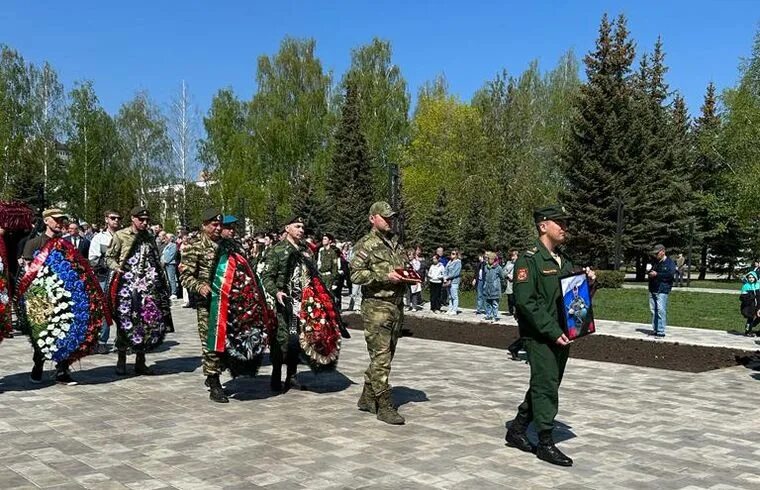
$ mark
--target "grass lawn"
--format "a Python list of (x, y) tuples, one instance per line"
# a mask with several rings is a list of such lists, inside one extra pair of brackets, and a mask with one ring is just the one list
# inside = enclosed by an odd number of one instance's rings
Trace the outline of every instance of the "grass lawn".
[[(677, 326), (723, 330), (743, 331), (745, 321), (739, 312), (739, 299), (736, 295), (678, 291), (669, 297), (667, 323), (672, 326)], [(593, 298), (594, 315), (598, 319), (646, 323), (652, 322), (648, 302), (648, 292), (636, 289), (600, 289)], [(475, 291), (460, 292), (460, 306), (466, 308), (475, 308)], [(499, 306), (503, 312), (506, 307), (506, 296)]]
[[(727, 280), (723, 279), (715, 280), (698, 280), (692, 279), (690, 282), (689, 287), (694, 288), (701, 288), (720, 289), (735, 290), (737, 291), (741, 289), (742, 283), (740, 280)], [(631, 284), (646, 285), (646, 282), (639, 282), (628, 280), (624, 283)], [(686, 283), (684, 278), (684, 287)]]

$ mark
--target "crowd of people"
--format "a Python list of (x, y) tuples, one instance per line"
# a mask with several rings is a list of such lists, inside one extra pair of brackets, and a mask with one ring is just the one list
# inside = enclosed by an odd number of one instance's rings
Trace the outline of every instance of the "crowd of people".
[[(56, 361), (55, 381), (69, 385), (76, 384), (68, 369), (77, 356), (109, 352), (110, 327), (115, 326), (116, 374), (126, 375), (128, 354), (135, 354), (134, 374), (154, 375), (145, 355), (163, 342), (165, 335), (174, 331), (170, 302), (180, 298), (196, 309), (205, 383), (212, 401), (226, 404), (229, 400), (219, 376), (228, 369), (233, 377), (257, 372), (264, 349), (268, 347), (272, 369), (270, 389), (278, 393), (301, 387), (296, 377), (299, 361), (306, 360), (314, 371), (336, 365), (342, 337), (350, 337), (340, 319), (343, 296), (348, 296), (349, 311), (360, 305), (370, 363), (364, 375), (364, 388), (356, 406), (390, 425), (406, 423), (390, 399), (389, 373), (406, 312), (423, 309), (423, 288), (428, 287), (430, 310), (435, 314), (459, 315), (460, 288), (464, 281), (461, 253), (439, 247), (427, 258), (420, 246), (405, 250), (391, 230), (396, 212), (385, 202), (377, 202), (369, 209), (370, 232), (355, 243), (337, 240), (327, 232), (320, 237), (307, 235), (301, 217), (290, 218), (278, 232), (238, 236), (238, 220), (215, 209), (205, 210), (198, 230), (167, 233), (160, 224), (152, 224), (149, 210), (139, 205), (131, 210), (127, 224), (117, 210), (105, 211), (103, 228), (71, 221), (61, 209), (44, 210), (39, 231), (0, 248), (1, 265), (21, 249), (16, 270), (1, 269), (22, 296), (36, 276), (53, 271), (62, 276), (39, 283), (56, 299), (56, 281), (68, 284), (72, 296), (92, 295), (89, 315), (99, 324), (88, 332), (75, 332), (73, 327), (60, 328), (61, 318), (53, 307), (34, 310), (39, 325), (29, 333), (34, 351), (31, 382), (42, 383), (44, 362)], [(483, 250), (476, 261), (470, 285), (476, 290), (476, 313), (492, 323), (500, 320), (503, 296), (507, 295), (506, 315), (517, 315), (521, 346), (527, 353), (531, 368), (530, 386), (506, 435), (507, 445), (536, 454), (540, 459), (566, 467), (573, 462), (554, 445), (552, 434), (558, 403), (558, 393), (571, 341), (563, 330), (558, 304), (561, 277), (567, 274), (585, 274), (593, 289), (596, 274), (587, 267), (579, 270), (562, 251), (569, 217), (562, 206), (549, 206), (533, 213), (539, 237), (534, 247), (520, 254), (512, 249), (502, 258), (494, 250)], [(664, 336), (665, 308), (677, 267), (660, 244), (652, 251), (657, 258), (649, 272), (654, 334)], [(757, 274), (749, 276), (746, 294), (754, 294), (755, 306), (760, 293)], [(16, 297), (19, 317), (39, 306)], [(526, 436), (526, 427), (533, 422), (540, 436), (537, 447)], [(39, 323), (49, 324), (54, 337), (40, 337)], [(66, 356), (52, 354), (61, 342), (72, 348)], [(94, 275), (100, 288), (90, 288), (88, 274)], [(93, 269), (75, 267), (82, 257)], [(7, 235), (0, 225), (0, 237)], [(282, 364), (287, 372), (282, 380)]]

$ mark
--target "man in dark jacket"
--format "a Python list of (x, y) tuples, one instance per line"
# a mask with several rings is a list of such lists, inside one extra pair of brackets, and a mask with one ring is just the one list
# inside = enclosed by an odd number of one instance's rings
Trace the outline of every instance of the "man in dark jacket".
[(652, 252), (655, 258), (651, 269), (648, 273), (649, 285), (649, 303), (652, 314), (652, 318), (653, 334), (658, 338), (665, 338), (667, 300), (672, 288), (676, 270), (676, 266), (673, 260), (667, 257), (665, 247), (661, 244), (656, 244)]

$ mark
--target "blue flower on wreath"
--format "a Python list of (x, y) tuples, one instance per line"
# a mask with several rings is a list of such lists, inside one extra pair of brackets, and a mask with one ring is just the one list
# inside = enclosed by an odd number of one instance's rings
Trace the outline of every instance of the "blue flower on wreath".
[(79, 275), (59, 250), (53, 250), (48, 256), (45, 262), (49, 267), (63, 283), (64, 289), (71, 293), (70, 305), (73, 318), (67, 334), (64, 338), (56, 340), (57, 351), (53, 355), (53, 360), (59, 362), (69, 358), (79, 347), (84, 342), (89, 327), (90, 317), (90, 301), (85, 291), (84, 285)]

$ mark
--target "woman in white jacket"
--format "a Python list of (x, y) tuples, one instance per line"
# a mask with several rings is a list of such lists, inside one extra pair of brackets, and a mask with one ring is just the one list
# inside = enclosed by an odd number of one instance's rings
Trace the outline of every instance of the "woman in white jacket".
[(445, 267), (440, 263), (438, 255), (434, 255), (432, 258), (432, 263), (427, 272), (427, 278), (430, 288), (430, 295), (431, 311), (434, 313), (439, 313), (441, 308), (441, 298), (442, 288), (445, 272)]

